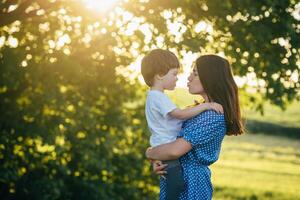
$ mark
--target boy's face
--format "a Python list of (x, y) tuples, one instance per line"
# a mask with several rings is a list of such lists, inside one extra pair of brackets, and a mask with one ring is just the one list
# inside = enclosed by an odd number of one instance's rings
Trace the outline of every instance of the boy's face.
[(169, 70), (167, 74), (162, 77), (163, 85), (164, 89), (169, 90), (174, 90), (174, 89), (176, 85), (177, 80), (178, 80), (177, 76), (178, 72), (178, 69), (177, 68), (173, 68)]

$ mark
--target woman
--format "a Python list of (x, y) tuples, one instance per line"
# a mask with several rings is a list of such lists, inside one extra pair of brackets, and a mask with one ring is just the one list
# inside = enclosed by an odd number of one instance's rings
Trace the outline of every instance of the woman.
[[(180, 195), (180, 200), (207, 199), (212, 199), (213, 188), (211, 182), (211, 173), (208, 167), (210, 165), (218, 160), (222, 142), (225, 135), (239, 135), (243, 133), (243, 129), (240, 112), (237, 86), (234, 81), (232, 72), (228, 60), (215, 55), (206, 55), (199, 57), (196, 61), (196, 65), (188, 79), (188, 87), (191, 94), (198, 94), (202, 96), (206, 102), (215, 102), (221, 104), (224, 110), (224, 114), (219, 114), (213, 111), (207, 111), (202, 113), (191, 119), (187, 120), (184, 124), (177, 140), (174, 142), (147, 149), (146, 155), (149, 159), (156, 160), (170, 160), (180, 158), (180, 162), (182, 167), (185, 185), (184, 189)], [(161, 178), (160, 187), (160, 199), (165, 199), (165, 194), (166, 180)], [(166, 173), (162, 170), (167, 165), (155, 166), (154, 169), (159, 174)]]

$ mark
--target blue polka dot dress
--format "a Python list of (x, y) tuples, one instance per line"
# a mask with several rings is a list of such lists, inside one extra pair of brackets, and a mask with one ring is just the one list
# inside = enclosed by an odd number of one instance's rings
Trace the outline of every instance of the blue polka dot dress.
[[(226, 127), (224, 115), (215, 112), (210, 110), (202, 113), (184, 122), (181, 132), (179, 133), (179, 137), (182, 137), (192, 145), (192, 149), (186, 154), (181, 157), (180, 160), (183, 172), (183, 176), (185, 185), (183, 190), (180, 195), (180, 200), (208, 200), (212, 199), (213, 188), (211, 181), (211, 173), (208, 166), (218, 160), (221, 147), (221, 144), (226, 133)], [(160, 200), (165, 200), (166, 188), (166, 181), (162, 177), (160, 180)]]

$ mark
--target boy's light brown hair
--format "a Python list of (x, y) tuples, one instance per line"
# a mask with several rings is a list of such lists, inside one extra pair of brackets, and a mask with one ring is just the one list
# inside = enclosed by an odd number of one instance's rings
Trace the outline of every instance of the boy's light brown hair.
[(180, 67), (179, 62), (175, 54), (167, 50), (160, 49), (157, 49), (153, 50), (142, 59), (141, 66), (141, 72), (144, 79), (147, 85), (150, 87), (153, 85), (154, 77), (156, 75), (164, 76), (164, 75), (168, 73), (169, 70), (174, 68), (178, 68)]

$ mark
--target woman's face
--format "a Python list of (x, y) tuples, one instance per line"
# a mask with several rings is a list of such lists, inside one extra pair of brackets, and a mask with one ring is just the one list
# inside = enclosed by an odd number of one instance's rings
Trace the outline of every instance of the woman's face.
[(188, 78), (188, 83), (187, 85), (189, 89), (189, 93), (194, 94), (198, 94), (202, 95), (205, 94), (203, 87), (198, 75), (197, 69), (194, 66), (193, 70)]

